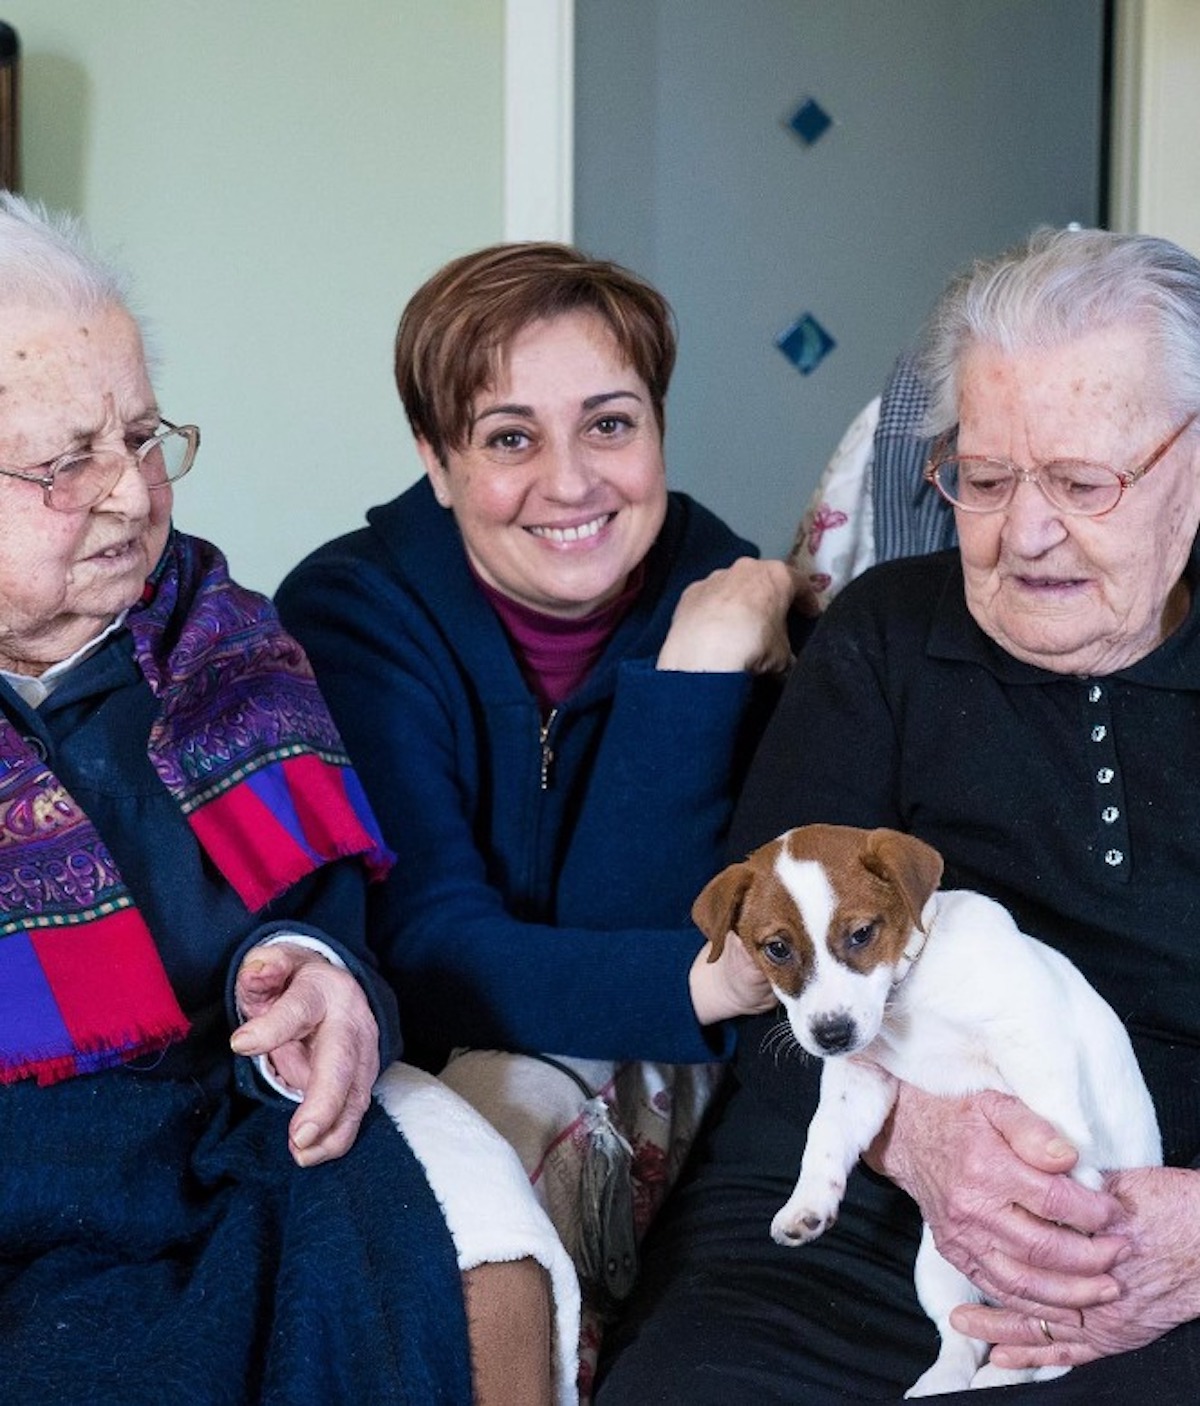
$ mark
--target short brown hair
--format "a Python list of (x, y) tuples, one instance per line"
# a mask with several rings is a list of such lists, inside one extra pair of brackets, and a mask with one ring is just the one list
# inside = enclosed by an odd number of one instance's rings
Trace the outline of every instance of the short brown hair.
[(441, 462), (450, 448), (461, 448), (469, 438), (473, 400), (480, 390), (496, 381), (511, 342), (530, 323), (579, 310), (596, 312), (611, 331), (619, 351), (646, 384), (661, 433), (664, 423), (664, 403), (676, 355), (674, 316), (665, 298), (643, 279), (616, 264), (591, 258), (574, 248), (559, 243), (533, 242), (494, 245), (451, 261), (426, 281), (410, 300), (401, 317), (395, 341), (395, 380), (413, 433), (428, 443)]

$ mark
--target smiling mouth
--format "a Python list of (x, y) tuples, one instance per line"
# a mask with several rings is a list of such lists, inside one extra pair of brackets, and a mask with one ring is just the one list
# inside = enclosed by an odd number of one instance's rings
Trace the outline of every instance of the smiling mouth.
[(532, 526), (527, 529), (531, 534), (542, 539), (557, 543), (569, 543), (593, 538), (615, 517), (615, 513), (608, 513), (576, 526), (561, 528), (546, 526)]

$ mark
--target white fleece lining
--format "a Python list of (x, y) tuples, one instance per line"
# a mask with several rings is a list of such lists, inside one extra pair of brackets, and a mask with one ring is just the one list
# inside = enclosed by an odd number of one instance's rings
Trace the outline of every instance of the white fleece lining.
[(383, 1072), (373, 1094), (412, 1147), (441, 1206), (456, 1247), (460, 1269), (466, 1270), (488, 1262), (533, 1258), (549, 1273), (554, 1301), (555, 1392), (558, 1406), (575, 1406), (581, 1293), (574, 1267), (550, 1221), (537, 1200), (516, 1152), (470, 1105), (432, 1075), (397, 1062)]

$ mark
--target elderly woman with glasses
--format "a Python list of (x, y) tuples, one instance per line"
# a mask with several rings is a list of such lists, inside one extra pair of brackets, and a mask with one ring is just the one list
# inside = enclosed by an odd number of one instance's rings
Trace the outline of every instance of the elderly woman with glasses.
[(947, 887), (982, 890), (1010, 908), (1024, 929), (1069, 955), (1126, 1021), (1161, 1122), (1166, 1165), (1115, 1172), (1095, 1191), (1070, 1180), (1075, 1149), (1015, 1099), (995, 1092), (948, 1102), (902, 1085), (891, 1122), (852, 1181), (836, 1227), (800, 1251), (775, 1246), (767, 1228), (792, 1187), (819, 1072), (788, 1053), (768, 1018), (745, 1023), (731, 1095), (659, 1226), (637, 1299), (611, 1345), (599, 1402), (725, 1403), (753, 1395), (756, 1402), (898, 1400), (936, 1356), (936, 1340), (912, 1293), (910, 1273), (923, 1213), (942, 1252), (973, 1279), (988, 1301), (954, 1310), (954, 1325), (991, 1344), (991, 1363), (1010, 1370), (1076, 1367), (1067, 1375), (1004, 1392), (1017, 1402), (1195, 1401), (1200, 1344), (1200, 1048), (1200, 604), (1200, 261), (1162, 239), (1071, 229), (1037, 234), (1024, 246), (973, 267), (949, 286), (929, 325), (922, 363), (936, 448), (927, 474), (953, 508), (960, 548), (876, 566), (838, 594), (800, 658), (755, 760), (732, 831), (737, 856), (793, 825), (819, 821), (910, 830), (943, 852)]
[[(394, 998), (365, 946), (365, 888), (390, 862), (304, 656), (264, 599), (235, 585), (217, 549), (172, 528), (172, 485), (191, 469), (200, 433), (162, 418), (118, 278), (89, 251), (77, 226), (0, 196), (0, 1135), (0, 1371), (5, 1399), (27, 1403), (392, 1403), (549, 1401), (549, 1306), (541, 1276), (467, 1274), (467, 1309), (456, 1249), (421, 1166), (371, 1092), (379, 1069), (399, 1050)], [(468, 1323), (511, 1322), (515, 1308), (521, 1345), (502, 1382), (468, 1352)]]

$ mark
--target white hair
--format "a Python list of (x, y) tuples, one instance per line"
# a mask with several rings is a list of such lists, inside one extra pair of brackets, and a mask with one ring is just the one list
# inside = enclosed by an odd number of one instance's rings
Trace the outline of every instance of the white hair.
[(934, 437), (957, 424), (961, 366), (965, 354), (976, 344), (992, 345), (1007, 354), (1061, 346), (1094, 331), (1117, 325), (1140, 327), (1148, 333), (1160, 389), (1169, 409), (1180, 415), (1200, 407), (1200, 260), (1166, 239), (1074, 227), (1037, 229), (1026, 242), (991, 259), (978, 261), (950, 282), (927, 323), (920, 359), (920, 373), (930, 395), (923, 430)]
[(115, 306), (129, 312), (125, 280), (121, 273), (98, 256), (80, 222), (69, 214), (48, 212), (45, 207), (8, 191), (0, 192), (0, 307), (52, 308), (83, 314), (104, 306)]

